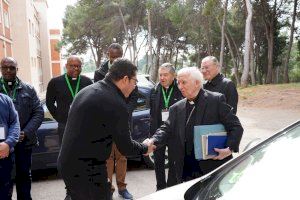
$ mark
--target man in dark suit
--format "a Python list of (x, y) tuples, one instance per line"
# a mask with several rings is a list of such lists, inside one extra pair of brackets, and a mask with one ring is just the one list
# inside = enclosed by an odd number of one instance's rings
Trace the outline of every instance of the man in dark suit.
[[(127, 190), (125, 181), (127, 169), (127, 160), (126, 156), (122, 155), (119, 151), (115, 144), (113, 144), (111, 154), (107, 160), (107, 165), (108, 177), (112, 183), (112, 179), (113, 174), (115, 169), (116, 177), (116, 181), (119, 195), (126, 199), (133, 199), (132, 194)], [(104, 79), (112, 65), (114, 60), (123, 56), (123, 50), (121, 45), (117, 43), (112, 43), (108, 48), (107, 54), (109, 59), (100, 66), (100, 68), (95, 71), (94, 78), (94, 82), (96, 82)], [(129, 114), (129, 122), (131, 125), (131, 119), (132, 113), (136, 107), (137, 103), (138, 95), (138, 89), (137, 86), (126, 100), (128, 110)], [(112, 185), (111, 191), (113, 195), (116, 188)]]
[[(154, 144), (160, 146), (169, 143), (170, 152), (173, 156), (176, 171), (175, 184), (183, 181), (187, 181), (201, 176), (208, 173), (232, 158), (232, 152), (239, 152), (239, 144), (243, 133), (243, 129), (238, 118), (233, 113), (233, 108), (226, 104), (224, 95), (217, 93), (207, 91), (202, 88), (203, 79), (200, 71), (195, 67), (190, 68), (184, 68), (179, 71), (177, 77), (178, 83), (178, 87), (182, 93), (186, 98), (176, 103), (170, 107), (168, 120), (160, 127), (148, 142), (148, 144)], [(228, 138), (226, 144), (227, 148), (221, 149), (214, 148), (218, 155), (211, 159), (199, 161), (195, 159), (193, 139), (193, 128), (197, 125), (206, 125), (217, 124), (219, 123), (223, 124), (227, 132)]]
[(130, 128), (128, 122), (129, 114), (127, 108), (126, 99), (135, 88), (137, 82), (136, 75), (137, 67), (132, 64), (129, 60), (123, 59), (117, 59), (113, 64), (104, 80), (100, 81), (88, 86), (78, 93), (73, 102), (69, 115), (58, 159), (58, 168), (70, 193), (72, 200), (101, 200), (111, 199), (111, 185), (108, 179), (106, 166), (106, 162), (111, 152), (113, 142), (116, 146), (123, 155), (147, 155), (154, 150), (154, 146), (142, 144), (132, 140), (130, 134)]
[(210, 91), (217, 92), (221, 93), (225, 95), (227, 104), (228, 104), (233, 107), (233, 111), (235, 115), (237, 111), (238, 97), (238, 93), (235, 84), (229, 79), (225, 78), (223, 74), (220, 73), (221, 69), (218, 61), (216, 57), (212, 56), (207, 56), (201, 61), (201, 65), (200, 69), (203, 74), (204, 78), (204, 79), (208, 81), (205, 83), (203, 88)]
[[(183, 98), (183, 97), (177, 86), (175, 70), (171, 63), (165, 63), (160, 66), (158, 71), (159, 75), (159, 82), (156, 87), (152, 89), (150, 99), (150, 113), (151, 117), (150, 124), (150, 133), (152, 136), (155, 132), (163, 123), (168, 117), (169, 111), (169, 107), (175, 103)], [(172, 172), (174, 168), (171, 166), (169, 166), (168, 180), (166, 183), (165, 166), (165, 157), (166, 145), (154, 152), (156, 181), (157, 183), (157, 191), (172, 185), (169, 184), (173, 176)], [(172, 160), (170, 157), (167, 159)], [(173, 162), (168, 162), (171, 164)]]

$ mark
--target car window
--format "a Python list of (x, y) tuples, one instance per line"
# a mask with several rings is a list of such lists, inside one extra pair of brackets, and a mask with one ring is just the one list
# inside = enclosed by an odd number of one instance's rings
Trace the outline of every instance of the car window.
[(47, 104), (43, 104), (42, 106), (44, 111), (44, 121), (48, 122), (49, 121), (54, 121), (54, 119), (52, 115), (50, 113), (46, 105)]
[(143, 94), (139, 93), (138, 94), (137, 106), (135, 110), (135, 111), (139, 111), (147, 109), (147, 103), (146, 98)]
[(220, 172), (221, 176), (217, 176), (216, 178), (211, 180), (205, 188), (206, 192), (201, 191), (197, 194), (199, 199), (227, 200), (250, 199), (295, 199), (295, 197), (299, 197), (298, 190), (298, 182), (300, 179), (300, 173), (298, 172), (300, 168), (300, 162), (297, 156), (299, 151), (300, 139), (300, 127), (298, 123), (298, 126), (288, 131), (283, 135), (274, 140), (267, 143), (230, 169), (224, 167), (224, 173)]

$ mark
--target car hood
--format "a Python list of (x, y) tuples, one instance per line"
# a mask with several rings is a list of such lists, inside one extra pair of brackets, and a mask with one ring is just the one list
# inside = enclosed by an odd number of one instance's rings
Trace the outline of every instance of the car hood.
[(163, 200), (167, 199), (178, 200), (183, 200), (185, 192), (193, 185), (201, 180), (204, 177), (200, 177), (200, 178), (195, 179), (175, 186), (164, 189), (146, 196), (141, 198), (138, 199), (140, 200)]

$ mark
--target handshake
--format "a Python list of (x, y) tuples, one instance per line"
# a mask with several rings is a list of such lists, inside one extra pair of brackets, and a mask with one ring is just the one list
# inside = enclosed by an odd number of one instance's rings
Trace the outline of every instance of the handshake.
[(143, 155), (146, 156), (147, 156), (154, 151), (155, 151), (156, 147), (154, 144), (154, 143), (153, 139), (150, 139), (148, 138), (144, 140), (143, 143), (143, 144), (147, 145), (148, 149), (147, 153)]

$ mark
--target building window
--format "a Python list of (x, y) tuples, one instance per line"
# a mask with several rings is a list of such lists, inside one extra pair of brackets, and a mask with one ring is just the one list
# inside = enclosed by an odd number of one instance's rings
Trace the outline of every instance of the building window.
[(9, 28), (10, 26), (9, 19), (9, 15), (7, 11), (4, 11), (4, 24), (6, 28)]

